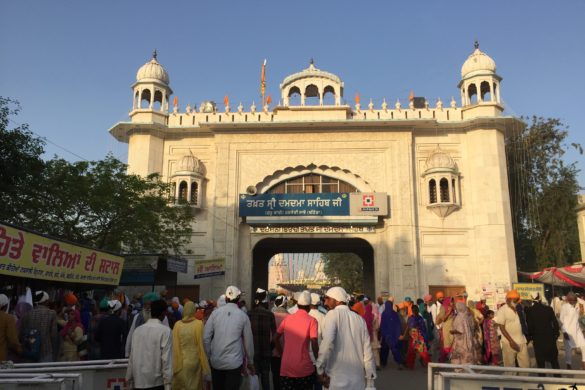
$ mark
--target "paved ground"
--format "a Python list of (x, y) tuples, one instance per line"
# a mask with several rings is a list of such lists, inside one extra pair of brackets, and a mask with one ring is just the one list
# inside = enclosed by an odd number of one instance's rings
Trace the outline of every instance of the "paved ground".
[[(376, 390), (396, 389), (421, 390), (427, 389), (427, 370), (418, 364), (414, 370), (398, 370), (395, 365), (389, 362), (388, 366), (378, 372), (378, 378), (376, 381)], [(573, 369), (581, 369), (581, 354), (577, 351), (573, 351), (572, 361), (573, 359)], [(565, 362), (563, 345), (559, 342), (558, 346), (559, 352), (559, 362), (562, 369), (565, 369)], [(531, 367), (536, 368), (536, 363), (531, 345), (529, 345), (529, 350), (531, 357)]]

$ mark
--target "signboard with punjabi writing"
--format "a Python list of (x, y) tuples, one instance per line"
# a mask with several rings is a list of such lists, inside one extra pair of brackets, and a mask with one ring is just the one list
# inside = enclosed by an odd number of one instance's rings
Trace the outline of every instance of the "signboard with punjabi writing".
[(264, 194), (254, 195), (240, 194), (239, 213), (240, 217), (247, 216), (290, 216), (345, 216), (349, 215), (349, 193), (328, 193), (310, 194), (296, 193), (294, 194)]
[(169, 256), (168, 258), (167, 256), (167, 271), (174, 272), (183, 273), (187, 273), (188, 269), (188, 264), (187, 260), (179, 258)]
[(203, 278), (224, 275), (225, 273), (225, 259), (211, 259), (209, 260), (200, 260), (196, 261), (195, 266), (195, 270), (194, 279), (198, 279)]
[(6, 225), (0, 224), (0, 274), (29, 278), (55, 281), (109, 285), (118, 285), (124, 262), (122, 257), (84, 247), (79, 246), (22, 230)]
[(512, 288), (518, 291), (522, 300), (531, 300), (531, 292), (539, 292), (541, 299), (545, 299), (545, 293), (544, 284), (540, 283), (513, 283)]
[(290, 194), (261, 194), (255, 195), (241, 194), (239, 204), (239, 216), (244, 217), (273, 217), (342, 216), (383, 216), (388, 215), (388, 197), (386, 193), (316, 193), (310, 194), (298, 193)]

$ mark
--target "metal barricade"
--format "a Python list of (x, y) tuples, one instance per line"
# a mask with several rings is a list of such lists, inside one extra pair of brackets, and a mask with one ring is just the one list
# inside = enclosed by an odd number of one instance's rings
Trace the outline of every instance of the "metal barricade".
[(42, 374), (51, 375), (66, 374), (79, 374), (81, 386), (82, 390), (124, 390), (127, 388), (125, 378), (127, 367), (127, 359), (122, 359), (118, 360), (106, 360), (67, 362), (41, 363), (32, 363), (14, 364), (13, 368), (4, 369), (0, 370), (0, 374), (23, 374), (22, 380), (31, 379), (25, 377), (25, 375), (34, 374), (38, 375)]
[(30, 389), (33, 384), (41, 390), (50, 389), (82, 390), (82, 378), (81, 374), (49, 374), (27, 373), (4, 373), (0, 370), (0, 389), (12, 389), (25, 388)]
[[(503, 389), (526, 390), (585, 390), (585, 371), (510, 367), (466, 365), (461, 365), (437, 363), (429, 363), (428, 368), (428, 390), (499, 390)], [(545, 373), (546, 377), (538, 376)], [(552, 377), (557, 374), (561, 377)]]

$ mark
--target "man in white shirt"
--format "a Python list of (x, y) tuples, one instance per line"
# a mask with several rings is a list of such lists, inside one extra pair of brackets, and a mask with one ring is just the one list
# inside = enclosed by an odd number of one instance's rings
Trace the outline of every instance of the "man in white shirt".
[(366, 378), (372, 380), (376, 378), (376, 366), (370, 343), (368, 331), (364, 320), (357, 314), (351, 311), (347, 305), (349, 297), (342, 287), (333, 287), (326, 292), (325, 305), (330, 309), (324, 319), (322, 339), (319, 349), (319, 353), (316, 365), (319, 381), (330, 390), (362, 389), (366, 387)]
[(158, 300), (151, 303), (150, 313), (152, 317), (147, 322), (135, 330), (133, 336), (133, 346), (128, 361), (128, 365), (126, 377), (129, 389), (171, 390), (173, 372), (172, 365), (172, 341), (171, 330), (161, 322), (164, 317), (167, 306), (165, 301)]
[(584, 304), (578, 304), (577, 296), (572, 291), (566, 295), (566, 302), (561, 306), (559, 319), (562, 326), (561, 328), (564, 336), (565, 356), (565, 361), (568, 369), (571, 369), (572, 357), (572, 349), (577, 348), (581, 348), (583, 369), (585, 369), (585, 338), (579, 324), (579, 319), (584, 313)]
[(212, 312), (205, 325), (203, 339), (205, 350), (209, 359), (212, 370), (212, 380), (214, 390), (227, 390), (238, 389), (241, 383), (241, 370), (245, 360), (249, 374), (254, 375), (254, 347), (250, 321), (248, 316), (237, 306), (242, 292), (236, 286), (229, 286), (225, 294), (226, 304)]
[(321, 301), (321, 297), (315, 293), (311, 293), (311, 301), (310, 310), (308, 314), (312, 317), (316, 319), (318, 323), (318, 342), (320, 343), (322, 339), (323, 324), (325, 316), (326, 315), (322, 313), (317, 309)]
[(516, 310), (516, 306), (519, 302), (520, 296), (516, 290), (510, 290), (506, 295), (506, 304), (499, 308), (495, 316), (494, 321), (498, 326), (502, 334), (501, 345), (502, 349), (503, 361), (504, 366), (509, 367), (514, 367), (517, 360), (519, 368), (530, 368), (530, 363), (527, 346), (527, 340), (523, 332), (519, 316)]
[[(141, 311), (136, 315), (134, 317), (126, 339), (125, 350), (125, 355), (127, 358), (130, 354), (131, 348), (132, 346), (133, 334), (136, 329), (147, 322), (151, 317), (150, 306), (153, 301), (161, 299), (160, 298), (159, 294), (155, 292), (150, 292), (143, 297), (143, 307)], [(162, 321), (163, 325), (167, 326), (170, 329), (167, 317), (165, 316)]]

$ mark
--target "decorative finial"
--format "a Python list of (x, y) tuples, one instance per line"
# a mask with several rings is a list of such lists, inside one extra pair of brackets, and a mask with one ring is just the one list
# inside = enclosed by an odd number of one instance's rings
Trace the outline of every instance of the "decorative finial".
[(314, 59), (312, 56), (310, 59), (310, 65), (314, 65)]
[(157, 60), (157, 51), (155, 48), (152, 55), (154, 60)]
[(474, 47), (475, 49), (479, 49), (479, 43), (477, 39), (476, 39), (474, 43)]

